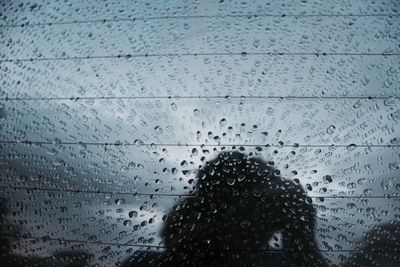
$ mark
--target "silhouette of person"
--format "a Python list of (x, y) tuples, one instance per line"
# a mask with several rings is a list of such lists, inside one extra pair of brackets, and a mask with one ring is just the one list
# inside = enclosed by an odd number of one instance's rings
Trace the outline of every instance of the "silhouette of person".
[[(279, 171), (273, 167), (273, 162), (268, 162), (236, 151), (220, 152), (215, 159), (208, 162), (198, 171), (195, 191), (196, 197), (187, 198), (178, 203), (169, 214), (165, 222), (162, 234), (166, 248), (165, 252), (160, 255), (153, 254), (153, 266), (290, 266), (328, 266), (319, 252), (314, 237), (315, 211), (310, 199), (300, 185), (281, 177)], [(283, 251), (271, 251), (268, 244), (274, 233), (282, 230), (283, 236)], [(137, 266), (134, 260), (129, 260), (132, 264), (127, 266)]]

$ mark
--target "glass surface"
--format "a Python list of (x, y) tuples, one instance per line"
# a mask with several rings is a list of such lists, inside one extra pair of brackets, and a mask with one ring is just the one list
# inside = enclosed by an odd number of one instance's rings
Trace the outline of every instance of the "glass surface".
[[(1, 266), (143, 266), (155, 259), (170, 249), (163, 233), (169, 218), (175, 218), (173, 207), (202, 192), (196, 186), (199, 170), (223, 151), (237, 151), (273, 164), (285, 180), (300, 185), (312, 202), (316, 214), (314, 232), (317, 253), (331, 266), (396, 266), (400, 259), (400, 155), (399, 151), (400, 95), (400, 2), (394, 0), (226, 1), (109, 1), (43, 0), (31, 1), (12, 0), (0, 2), (0, 140)], [(264, 255), (239, 246), (241, 265), (264, 266), (264, 256), (282, 252), (285, 234), (274, 229), (268, 242), (257, 247)], [(295, 214), (304, 226), (309, 222), (301, 212)], [(235, 202), (233, 197), (222, 201), (228, 205)], [(279, 208), (277, 214), (285, 216), (287, 210)], [(253, 218), (260, 218), (262, 213), (253, 212)], [(306, 249), (295, 249), (307, 255)], [(259, 226), (244, 224), (246, 228)], [(284, 205), (295, 205), (289, 200)]]

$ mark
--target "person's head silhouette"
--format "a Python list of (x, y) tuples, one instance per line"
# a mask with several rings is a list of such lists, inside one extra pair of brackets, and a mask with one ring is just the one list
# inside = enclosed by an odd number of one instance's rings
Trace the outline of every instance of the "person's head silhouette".
[(308, 262), (308, 266), (324, 266), (325, 262), (319, 254), (313, 236), (315, 213), (313, 206), (300, 185), (279, 176), (279, 171), (274, 168), (272, 163), (238, 152), (230, 151), (220, 153), (215, 159), (208, 162), (199, 170), (195, 193), (197, 197), (188, 198), (179, 203), (168, 216), (162, 233), (167, 250), (159, 260), (158, 266), (254, 266), (254, 260), (248, 255), (267, 248), (267, 243), (275, 232), (283, 229), (284, 239), (284, 246), (291, 250), (294, 256), (288, 259), (298, 262), (303, 259)]

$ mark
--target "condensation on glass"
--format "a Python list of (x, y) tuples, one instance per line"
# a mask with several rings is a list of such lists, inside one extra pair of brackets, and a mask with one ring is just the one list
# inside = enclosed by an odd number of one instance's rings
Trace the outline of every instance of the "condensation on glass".
[[(330, 265), (376, 266), (381, 258), (399, 263), (400, 179), (399, 129), (400, 117), (399, 84), (400, 2), (392, 0), (373, 0), (231, 1), (79, 1), (75, 0), (29, 1), (16, 0), (0, 2), (0, 131), (1, 261), (13, 266), (120, 266), (128, 260), (146, 258), (142, 252), (163, 253), (166, 244), (161, 232), (174, 206), (181, 204), (197, 191), (199, 169), (225, 151), (237, 151), (252, 158), (262, 159), (279, 171), (279, 176), (300, 186), (311, 200), (315, 213), (314, 235), (317, 251)], [(260, 249), (278, 251), (282, 249), (282, 232), (277, 231)], [(374, 250), (380, 239), (395, 245), (365, 256), (359, 249)], [(248, 221), (241, 221), (241, 227), (259, 227)], [(229, 191), (235, 180), (228, 180), (224, 186)], [(259, 263), (254, 255), (250, 258), (254, 264)]]

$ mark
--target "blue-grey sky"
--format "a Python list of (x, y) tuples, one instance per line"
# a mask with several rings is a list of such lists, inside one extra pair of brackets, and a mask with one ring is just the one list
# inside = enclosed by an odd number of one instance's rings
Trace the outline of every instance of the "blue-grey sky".
[[(0, 139), (45, 141), (51, 144), (2, 144), (0, 151), (1, 185), (48, 188), (177, 194), (188, 192), (189, 180), (193, 178), (203, 156), (210, 160), (220, 149), (219, 144), (266, 145), (283, 143), (283, 147), (264, 148), (256, 153), (267, 160), (273, 160), (286, 179), (298, 178), (305, 188), (310, 186), (309, 196), (334, 195), (399, 196), (399, 148), (375, 147), (355, 147), (350, 144), (369, 145), (399, 144), (400, 102), (396, 99), (363, 99), (369, 96), (399, 96), (400, 67), (398, 55), (383, 56), (378, 54), (399, 54), (400, 33), (399, 2), (394, 0), (308, 1), (38, 1), (3, 1), (0, 7), (0, 25), (14, 25), (0, 28)], [(22, 224), (24, 230), (38, 236), (121, 243), (131, 242), (159, 244), (161, 219), (179, 198), (87, 193), (72, 193), (2, 189), (11, 209), (18, 212), (10, 219)], [(318, 212), (317, 239), (321, 249), (336, 248), (353, 249), (364, 233), (374, 225), (399, 219), (399, 201), (394, 199), (367, 199), (327, 199), (323, 202), (315, 202)], [(98, 264), (106, 266), (130, 255), (126, 247), (112, 247), (111, 252), (102, 245), (81, 245), (81, 249), (95, 253)], [(44, 256), (64, 247), (56, 242), (19, 242), (18, 253)], [(133, 146), (69, 145), (62, 142), (117, 143), (137, 143)], [(133, 226), (154, 217), (155, 222), (134, 230)], [(60, 98), (69, 99), (3, 100), (7, 98)], [(335, 263), (340, 262), (337, 252), (325, 255)], [(295, 143), (312, 147), (284, 147)], [(325, 175), (333, 176), (332, 182), (323, 181)], [(151, 98), (119, 99), (126, 96)], [(344, 99), (324, 98), (328, 96), (348, 97)], [(129, 217), (131, 211), (138, 211), (138, 216)], [(180, 144), (184, 146), (164, 146), (159, 144)], [(247, 152), (256, 151), (255, 147), (246, 147)], [(92, 99), (92, 97), (107, 97), (112, 99)], [(264, 96), (284, 97), (271, 99)], [(308, 99), (303, 96), (322, 97)], [(182, 170), (193, 171), (185, 175)]]

